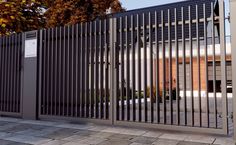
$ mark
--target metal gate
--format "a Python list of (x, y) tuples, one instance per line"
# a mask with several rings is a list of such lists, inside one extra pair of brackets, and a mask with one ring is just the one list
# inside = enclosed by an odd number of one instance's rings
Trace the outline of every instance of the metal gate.
[[(231, 55), (226, 54), (224, 5), (224, 1), (206, 0), (194, 0), (192, 1), (182, 2), (124, 13), (115, 15), (113, 19), (115, 25), (113, 29), (114, 36), (115, 62), (114, 90), (115, 103), (114, 114), (115, 112), (114, 124), (120, 125), (141, 126), (156, 128), (176, 130), (186, 130), (203, 132), (228, 134), (227, 103), (227, 86), (226, 61), (231, 61)], [(216, 78), (216, 63), (220, 63), (221, 72), (220, 76), (220, 83), (221, 89), (217, 93)], [(209, 63), (212, 63), (213, 85), (213, 92), (209, 93)]]
[(0, 115), (15, 116), (21, 116), (21, 64), (22, 44), (22, 34), (15, 34), (8, 36), (0, 37)]
[(109, 51), (109, 22), (106, 18), (105, 20), (98, 20), (93, 22), (83, 23), (75, 25), (55, 28), (44, 30), (41, 31), (41, 43), (39, 61), (40, 72), (39, 81), (39, 118), (48, 117), (66, 117), (77, 118), (77, 117), (89, 119), (100, 119), (109, 121), (110, 98), (109, 77), (110, 60)]
[[(232, 59), (226, 48), (225, 31), (224, 0), (193, 0), (133, 11), (111, 15), (104, 19), (75, 25), (40, 30), (40, 43), (38, 65), (39, 72), (38, 77), (39, 118), (57, 118), (74, 119), (82, 121), (90, 121), (111, 123), (117, 125), (124, 125), (139, 126), (175, 130), (187, 130), (201, 132), (228, 134), (228, 119), (227, 88), (230, 80), (227, 80), (226, 67)], [(216, 70), (219, 66), (221, 69), (220, 73)], [(211, 85), (212, 91), (208, 90)]]

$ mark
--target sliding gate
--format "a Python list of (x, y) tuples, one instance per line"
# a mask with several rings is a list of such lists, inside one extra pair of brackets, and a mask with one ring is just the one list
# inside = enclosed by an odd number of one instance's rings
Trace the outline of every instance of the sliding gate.
[(227, 72), (226, 67), (231, 69), (231, 65), (226, 66), (226, 61), (231, 63), (231, 56), (226, 54), (226, 50), (224, 18), (224, 2), (212, 0), (200, 0), (194, 1), (183, 2), (131, 12), (116, 15), (113, 20), (115, 24), (114, 28), (115, 54), (115, 77), (114, 81), (116, 90), (114, 95), (115, 99), (115, 124), (124, 125), (146, 126), (147, 127), (176, 130), (185, 130), (227, 134), (228, 130), (227, 109), (227, 82), (231, 82), (227, 77)]
[(212, 0), (194, 0), (172, 4), (110, 15), (106, 19), (69, 26), (40, 30), (39, 74), (38, 78), (39, 118), (61, 118), (107, 122), (112, 124), (150, 127), (175, 130), (185, 130), (224, 134), (228, 134), (228, 121), (227, 90), (232, 82), (227, 74), (231, 72), (231, 57), (228, 48), (226, 50), (225, 31), (224, 2)]

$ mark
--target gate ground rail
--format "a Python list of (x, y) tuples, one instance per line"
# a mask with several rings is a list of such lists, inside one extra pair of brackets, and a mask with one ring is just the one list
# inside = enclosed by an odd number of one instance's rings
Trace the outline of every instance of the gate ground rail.
[[(235, 77), (231, 78), (232, 73), (236, 72), (234, 65), (235, 61), (234, 50), (232, 48), (232, 56), (226, 43), (225, 32), (224, 0), (193, 0), (132, 11), (111, 15), (104, 19), (84, 23), (17, 34), (0, 38), (0, 57), (1, 78), (0, 87), (1, 115), (11, 115), (14, 109), (8, 110), (8, 106), (20, 105), (18, 113), (21, 117), (31, 119), (59, 119), (96, 122), (110, 124), (174, 130), (181, 130), (221, 134), (229, 134), (228, 110), (233, 106), (227, 100), (229, 94), (228, 84), (236, 82)], [(19, 93), (4, 95), (11, 90), (12, 85)], [(232, 0), (231, 4), (232, 16), (236, 1)], [(231, 17), (231, 25), (234, 26), (235, 20)], [(232, 30), (232, 40), (236, 33)], [(18, 37), (23, 40), (18, 42)], [(14, 57), (8, 57), (12, 53)], [(18, 98), (17, 104), (14, 98)], [(231, 48), (235, 46), (234, 41)], [(9, 63), (13, 65), (5, 65)]]

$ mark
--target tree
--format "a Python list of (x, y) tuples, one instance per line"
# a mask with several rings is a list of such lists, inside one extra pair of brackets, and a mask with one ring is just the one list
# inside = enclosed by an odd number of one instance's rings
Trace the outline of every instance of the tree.
[(84, 22), (93, 20), (97, 18), (98, 17), (104, 17), (106, 13), (106, 10), (110, 8), (112, 9), (112, 12), (117, 12), (124, 11), (119, 0), (55, 0), (53, 5), (50, 7), (46, 13), (47, 23), (47, 27), (51, 27), (60, 26), (68, 24), (75, 24), (79, 22)]
[(3, 35), (25, 31), (28, 31), (48, 27), (52, 27), (65, 25), (70, 24), (75, 24), (75, 23), (88, 21), (96, 19), (98, 17), (103, 17), (107, 9), (111, 7), (114, 13), (125, 10), (121, 6), (120, 0), (9, 0), (6, 2), (0, 1), (0, 36)]
[(16, 33), (24, 31), (28, 31), (41, 28), (45, 26), (45, 18), (43, 13), (43, 9), (47, 9), (48, 4), (49, 6), (49, 1), (41, 0), (14, 0), (9, 0), (6, 2), (0, 2), (0, 35), (3, 35), (12, 33), (16, 32)]

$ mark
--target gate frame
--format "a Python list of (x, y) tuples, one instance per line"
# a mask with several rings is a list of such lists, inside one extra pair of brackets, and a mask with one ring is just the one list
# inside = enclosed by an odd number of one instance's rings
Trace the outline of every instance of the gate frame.
[(221, 85), (222, 103), (222, 110), (223, 127), (223, 131), (226, 135), (227, 134), (229, 133), (228, 120), (228, 107), (227, 90), (227, 74), (226, 69), (227, 71), (226, 64), (226, 36), (225, 16), (225, 1), (223, 0), (219, 0), (219, 15), (220, 19), (219, 23), (220, 27), (220, 44), (221, 62)]
[[(231, 51), (232, 63), (230, 63), (235, 65), (232, 65), (232, 74), (236, 74), (236, 64), (235, 66), (236, 62), (236, 41), (232, 41), (235, 40), (236, 40), (236, 28), (235, 30), (236, 22), (236, 18), (232, 15), (235, 14), (236, 14), (236, 0), (230, 0), (230, 23), (231, 29), (230, 27), (231, 37)], [(234, 125), (234, 139), (236, 143), (236, 117), (235, 119), (236, 115), (236, 99), (234, 98), (233, 99), (233, 113), (234, 119), (233, 117)], [(232, 79), (233, 93), (233, 97), (234, 97), (236, 97), (236, 75), (232, 75)]]

